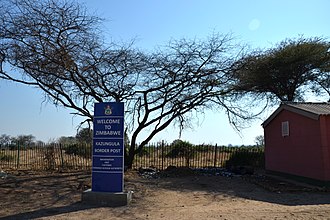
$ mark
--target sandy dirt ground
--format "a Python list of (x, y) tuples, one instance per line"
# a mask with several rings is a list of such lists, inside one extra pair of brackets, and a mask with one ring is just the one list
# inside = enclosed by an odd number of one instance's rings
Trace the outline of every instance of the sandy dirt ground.
[(15, 172), (11, 173), (5, 178), (0, 178), (0, 220), (9, 219), (153, 219), (183, 219), (192, 220), (197, 219), (201, 220), (208, 219), (330, 219), (330, 192), (318, 188), (303, 186), (299, 186), (280, 180), (276, 180), (260, 177), (245, 177), (239, 176), (229, 177), (199, 174), (162, 175), (158, 178), (143, 178), (133, 171), (126, 174), (125, 179), (125, 189), (134, 191), (132, 202), (128, 206), (115, 208), (103, 207), (94, 207), (81, 203), (81, 193), (90, 187), (90, 174), (81, 172), (61, 173), (45, 173)]

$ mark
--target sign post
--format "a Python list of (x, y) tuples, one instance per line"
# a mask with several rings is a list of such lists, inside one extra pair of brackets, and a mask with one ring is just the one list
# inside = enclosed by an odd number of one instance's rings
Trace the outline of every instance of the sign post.
[(109, 102), (105, 103), (96, 103), (94, 107), (93, 136), (92, 172), (92, 189), (84, 192), (82, 196), (82, 200), (90, 204), (114, 206), (119, 206), (126, 205), (131, 200), (132, 192), (124, 192), (124, 103), (120, 102)]
[(113, 103), (96, 103), (94, 109), (94, 123), (93, 145), (92, 180), (92, 191), (101, 192), (123, 192), (124, 152), (124, 103), (111, 102)]

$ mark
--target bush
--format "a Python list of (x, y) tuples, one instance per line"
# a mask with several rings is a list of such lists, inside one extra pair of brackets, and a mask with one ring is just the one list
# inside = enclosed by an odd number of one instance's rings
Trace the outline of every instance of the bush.
[(225, 166), (227, 169), (231, 169), (232, 167), (243, 166), (248, 166), (255, 167), (264, 168), (265, 164), (264, 156), (264, 152), (261, 150), (254, 150), (242, 149), (244, 150), (239, 150), (231, 154), (230, 158), (225, 162)]
[(0, 161), (2, 161), (9, 162), (14, 160), (15, 159), (14, 156), (10, 155), (7, 155), (1, 152), (0, 153)]
[(184, 157), (188, 156), (190, 157), (193, 153), (193, 145), (190, 143), (186, 141), (179, 140), (175, 140), (171, 145), (171, 149), (170, 150), (166, 155), (166, 157), (175, 158), (180, 157)]
[(195, 145), (196, 152), (197, 151), (203, 153), (208, 153), (206, 152), (214, 151), (215, 146), (210, 145), (206, 145), (202, 144), (204, 145)]
[(18, 145), (16, 144), (11, 144), (7, 146), (9, 147), (9, 150), (18, 150)]
[(55, 170), (56, 165), (55, 156), (55, 150), (54, 146), (49, 146), (45, 148), (44, 152), (44, 156), (45, 168), (48, 170)]
[(72, 144), (65, 147), (65, 152), (66, 154), (80, 156), (86, 158), (91, 158), (91, 145), (84, 145)]
[(150, 148), (146, 147), (144, 147), (139, 151), (138, 155), (139, 157), (148, 156), (150, 155), (150, 152), (151, 148), (149, 147)]
[(193, 158), (196, 152), (195, 151), (193, 148), (194, 146), (190, 143), (186, 141), (178, 140), (174, 140), (171, 146), (171, 150), (166, 155), (166, 157), (174, 158), (181, 157), (186, 159), (186, 166), (189, 167), (190, 163), (190, 159)]

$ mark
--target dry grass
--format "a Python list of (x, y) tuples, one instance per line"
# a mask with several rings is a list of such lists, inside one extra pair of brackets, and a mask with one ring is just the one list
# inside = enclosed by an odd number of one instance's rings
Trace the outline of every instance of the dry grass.
[(50, 170), (73, 169), (90, 169), (91, 165), (91, 160), (80, 156), (66, 154), (65, 150), (56, 148), (46, 148), (44, 149), (40, 148), (31, 149), (20, 150), (18, 154), (18, 150), (7, 150), (2, 152), (1, 154), (10, 156), (13, 159), (9, 161), (0, 160), (0, 167), (3, 169), (12, 169), (35, 170)]

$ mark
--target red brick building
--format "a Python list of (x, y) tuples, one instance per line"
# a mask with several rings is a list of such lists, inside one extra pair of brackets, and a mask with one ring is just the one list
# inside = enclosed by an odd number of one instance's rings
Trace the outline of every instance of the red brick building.
[(303, 179), (329, 184), (330, 182), (330, 103), (300, 103), (289, 102), (282, 103), (276, 111), (263, 123), (265, 140), (265, 162), (266, 170), (274, 173), (288, 175), (294, 177), (303, 177)]

